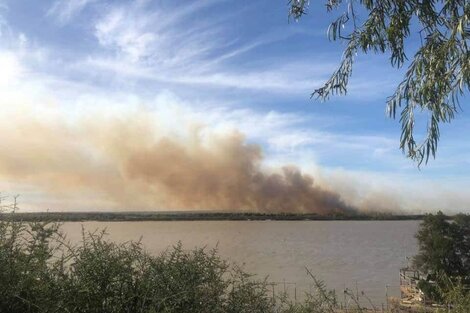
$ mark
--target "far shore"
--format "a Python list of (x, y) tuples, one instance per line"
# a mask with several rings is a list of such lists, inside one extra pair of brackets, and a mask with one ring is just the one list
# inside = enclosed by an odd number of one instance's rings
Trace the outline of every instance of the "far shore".
[(280, 221), (369, 221), (375, 220), (386, 221), (421, 220), (425, 217), (421, 214), (411, 215), (399, 215), (384, 213), (365, 214), (357, 213), (348, 213), (324, 215), (313, 213), (265, 213), (243, 212), (193, 212), (183, 211), (167, 212), (146, 211), (144, 212), (30, 212), (4, 213), (0, 214), (0, 220), (9, 220), (33, 222), (38, 221), (65, 222), (102, 221), (116, 222), (129, 221), (252, 221), (267, 221), (271, 220)]

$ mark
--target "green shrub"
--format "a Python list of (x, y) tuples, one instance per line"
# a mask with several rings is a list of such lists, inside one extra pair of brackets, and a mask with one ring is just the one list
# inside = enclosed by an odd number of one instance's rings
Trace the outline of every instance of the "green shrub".
[(255, 280), (239, 268), (230, 265), (219, 257), (216, 250), (197, 249), (185, 251), (180, 243), (157, 256), (146, 253), (139, 242), (131, 242), (119, 244), (107, 240), (104, 232), (94, 233), (83, 233), (82, 240), (77, 246), (71, 246), (60, 232), (60, 225), (51, 223), (25, 223), (7, 219), (0, 221), (0, 312), (18, 313), (35, 312), (81, 312), (86, 313), (137, 312), (199, 312), (204, 313), (231, 312), (273, 312), (273, 303), (268, 295), (266, 282)]
[(418, 241), (419, 251), (413, 260), (414, 266), (423, 274), (424, 279), (420, 281), (419, 287), (425, 293), (426, 297), (438, 302), (443, 301), (443, 293), (447, 292), (446, 288), (451, 286), (445, 282), (449, 279), (455, 283), (458, 279), (465, 285), (470, 285), (470, 215), (466, 214), (458, 214), (451, 220), (440, 211), (436, 214), (427, 214), (422, 222), (416, 235)]

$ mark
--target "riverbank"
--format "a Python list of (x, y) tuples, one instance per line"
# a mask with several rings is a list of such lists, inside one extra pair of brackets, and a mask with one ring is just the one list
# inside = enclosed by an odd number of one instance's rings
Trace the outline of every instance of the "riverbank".
[(6, 213), (0, 214), (0, 220), (11, 219), (18, 221), (53, 221), (62, 222), (85, 221), (227, 221), (231, 220), (238, 221), (248, 221), (252, 220), (259, 221), (267, 220), (292, 221), (303, 221), (307, 220), (320, 221), (348, 220), (353, 221), (388, 220), (392, 221), (411, 220), (422, 220), (425, 215), (398, 215), (382, 213), (364, 214), (341, 214), (321, 215), (313, 213), (259, 213), (237, 212), (26, 212), (20, 213), (18, 212), (13, 215)]

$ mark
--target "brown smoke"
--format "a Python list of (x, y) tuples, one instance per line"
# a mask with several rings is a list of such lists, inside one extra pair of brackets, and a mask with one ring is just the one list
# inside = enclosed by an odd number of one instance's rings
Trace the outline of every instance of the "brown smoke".
[(0, 181), (33, 186), (42, 192), (52, 196), (83, 195), (83, 202), (90, 198), (99, 199), (106, 205), (121, 209), (163, 209), (202, 210), (206, 209), (238, 211), (242, 210), (274, 212), (315, 212), (323, 214), (355, 210), (343, 202), (339, 194), (325, 189), (315, 183), (313, 178), (292, 165), (269, 171), (263, 168), (263, 158), (261, 149), (258, 145), (248, 144), (240, 133), (210, 134), (205, 127), (194, 127), (189, 132), (191, 136), (182, 136), (175, 133), (169, 134), (159, 130), (159, 124), (142, 112), (122, 117), (94, 117), (72, 122), (62, 121), (59, 116), (43, 120), (39, 117), (17, 115), (8, 123), (0, 123)]

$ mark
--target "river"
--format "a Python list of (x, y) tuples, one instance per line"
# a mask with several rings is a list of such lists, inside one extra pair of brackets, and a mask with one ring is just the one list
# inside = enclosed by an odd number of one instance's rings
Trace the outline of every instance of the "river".
[(110, 239), (119, 242), (141, 239), (145, 249), (151, 253), (159, 253), (180, 241), (185, 249), (200, 247), (212, 248), (217, 246), (222, 257), (243, 267), (247, 271), (255, 274), (260, 278), (268, 277), (269, 281), (281, 283), (274, 287), (277, 292), (286, 289), (291, 296), (295, 292), (299, 298), (311, 288), (312, 280), (306, 273), (306, 266), (318, 278), (324, 281), (330, 289), (336, 289), (339, 301), (344, 301), (343, 290), (349, 287), (354, 293), (363, 291), (379, 307), (385, 302), (385, 295), (399, 296), (399, 268), (407, 264), (407, 259), (416, 253), (417, 243), (414, 237), (420, 221), (184, 221), (170, 222), (86, 222), (82, 223), (70, 222), (64, 223), (62, 228), (72, 242), (80, 242), (82, 225), (89, 231), (106, 228)]

